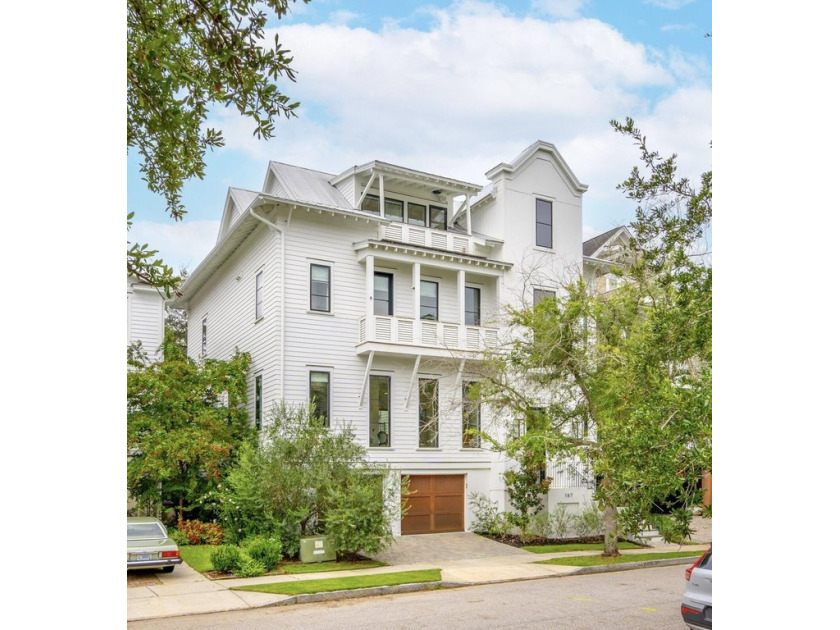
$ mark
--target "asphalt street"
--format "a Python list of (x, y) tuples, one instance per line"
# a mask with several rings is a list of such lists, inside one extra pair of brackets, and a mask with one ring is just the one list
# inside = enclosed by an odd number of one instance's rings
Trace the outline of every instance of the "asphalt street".
[(308, 630), (401, 629), (441, 629), (488, 630), (508, 628), (529, 629), (601, 630), (606, 629), (637, 630), (684, 630), (679, 608), (685, 585), (684, 566), (671, 566), (589, 575), (523, 581), (375, 597), (255, 609), (240, 611), (132, 622), (128, 623), (129, 630), (163, 629), (172, 630), (203, 629), (201, 630), (304, 628)]

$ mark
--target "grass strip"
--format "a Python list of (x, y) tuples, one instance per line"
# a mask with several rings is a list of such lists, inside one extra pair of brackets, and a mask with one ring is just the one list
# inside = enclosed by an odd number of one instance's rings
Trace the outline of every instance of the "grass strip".
[(277, 594), (298, 595), (375, 587), (417, 583), (434, 582), (441, 580), (441, 573), (440, 569), (423, 570), (337, 578), (332, 578), (286, 582), (237, 587), (230, 590), (237, 590)]
[(545, 564), (571, 566), (586, 567), (594, 566), (613, 565), (626, 563), (675, 558), (695, 558), (700, 556), (702, 552), (694, 551), (683, 551), (679, 552), (670, 552), (620, 555), (616, 557), (604, 557), (599, 555), (581, 556), (575, 556), (551, 559), (535, 562), (535, 564)]
[[(569, 543), (567, 544), (535, 545), (528, 545), (520, 548), (530, 552), (541, 554), (548, 553), (563, 552), (599, 550), (603, 550), (603, 543)], [(618, 549), (638, 549), (643, 546), (628, 542), (618, 542)]]
[[(268, 575), (298, 574), (374, 568), (387, 565), (387, 563), (371, 560), (353, 562), (339, 561), (305, 564), (295, 561), (284, 561), (277, 565)], [(210, 557), (216, 547), (211, 545), (189, 545), (180, 547), (181, 556), (186, 563), (197, 571), (204, 573), (214, 571)]]

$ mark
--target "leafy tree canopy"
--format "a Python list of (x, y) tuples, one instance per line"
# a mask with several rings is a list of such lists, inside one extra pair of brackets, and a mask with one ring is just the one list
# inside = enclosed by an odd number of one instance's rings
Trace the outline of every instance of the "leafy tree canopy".
[[(280, 92), (276, 82), (282, 78), (295, 81), (295, 74), (290, 65), (293, 59), (275, 35), (273, 43), (264, 41), (264, 31), (268, 18), (265, 7), (279, 18), (287, 13), (289, 0), (127, 0), (127, 146), (136, 148), (142, 160), (140, 170), (150, 190), (165, 197), (169, 214), (178, 221), (187, 212), (180, 200), (183, 181), (193, 177), (204, 178), (206, 150), (223, 146), (224, 140), (219, 130), (205, 127), (209, 109), (215, 104), (232, 106), (255, 122), (254, 134), (260, 138), (272, 138), (275, 120), (279, 115), (292, 116), (299, 104)], [(156, 258), (157, 251), (144, 244), (133, 244), (128, 251), (128, 273), (170, 292), (179, 284), (174, 271)]]

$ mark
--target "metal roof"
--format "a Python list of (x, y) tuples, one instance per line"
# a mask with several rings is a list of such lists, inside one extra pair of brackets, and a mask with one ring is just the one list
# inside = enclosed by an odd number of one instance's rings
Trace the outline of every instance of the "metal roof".
[(275, 188), (264, 192), (274, 196), (296, 201), (344, 209), (353, 209), (352, 205), (330, 182), (335, 176), (331, 174), (273, 161), (270, 164), (270, 168), (277, 181)]

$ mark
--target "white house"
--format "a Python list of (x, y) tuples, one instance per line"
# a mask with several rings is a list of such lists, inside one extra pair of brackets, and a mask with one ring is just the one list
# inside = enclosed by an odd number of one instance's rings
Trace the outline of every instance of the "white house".
[(151, 360), (156, 360), (160, 358), (159, 349), (163, 341), (165, 312), (164, 305), (164, 298), (158, 289), (133, 277), (127, 276), (127, 347), (140, 341), (143, 350)]
[[(469, 494), (482, 491), (504, 504), (503, 458), (463, 433), (466, 427), (501, 430), (485, 406), (464, 402), (484, 350), (496, 346), (505, 332), (499, 316), (504, 304), (520, 304), (556, 294), (561, 280), (584, 268), (592, 279), (608, 270), (609, 247), (622, 237), (619, 228), (585, 250), (581, 235), (582, 195), (586, 190), (552, 144), (536, 141), (511, 162), (490, 168), (486, 186), (376, 161), (334, 175), (271, 161), (261, 192), (229, 189), (216, 246), (188, 278), (174, 306), (188, 309), (188, 355), (227, 358), (237, 350), (250, 352), (253, 361), (249, 382), (250, 414), (260, 427), (273, 402), (302, 403), (312, 400), (331, 423), (349, 422), (372, 460), (389, 463), (394, 470), (411, 476), (413, 490), (410, 513), (393, 527), (396, 534), (461, 531), (470, 527)], [(580, 503), (592, 494), (584, 475), (572, 465), (554, 466), (550, 502)]]

